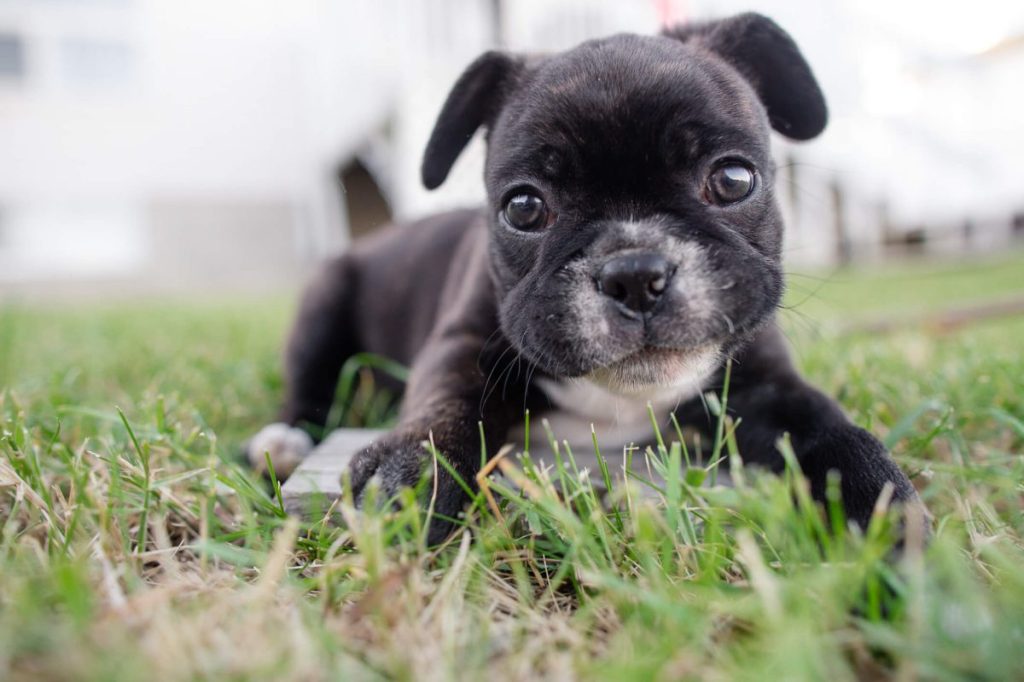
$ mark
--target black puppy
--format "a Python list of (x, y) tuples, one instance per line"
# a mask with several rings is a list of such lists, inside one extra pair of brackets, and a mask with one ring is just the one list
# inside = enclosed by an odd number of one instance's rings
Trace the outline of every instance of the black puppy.
[[(421, 168), (427, 188), (438, 187), (478, 127), (487, 127), (486, 209), (445, 214), (378, 234), (327, 266), (307, 292), (286, 353), (288, 388), (280, 423), (267, 428), (249, 445), (255, 461), (268, 449), (285, 468), (311, 447), (311, 441), (292, 425), (324, 425), (344, 359), (363, 350), (413, 365), (397, 427), (353, 459), (350, 478), (357, 494), (374, 475), (387, 495), (417, 482), (430, 458), (422, 444), (429, 436), (466, 481), (472, 482), (481, 462), (479, 422), (491, 447), (502, 444), (528, 408), (597, 421), (638, 416), (646, 426), (646, 402), (694, 427), (711, 426), (699, 396), (722, 387), (724, 361), (733, 358), (728, 408), (743, 420), (735, 436), (745, 461), (778, 470), (784, 465), (775, 443), (786, 432), (817, 499), (824, 496), (828, 471), (838, 471), (847, 516), (864, 526), (885, 483), (892, 484), (896, 502), (917, 501), (915, 490), (875, 438), (849, 422), (837, 404), (804, 382), (794, 370), (773, 319), (784, 289), (780, 255), (783, 227), (775, 196), (775, 170), (769, 150), (769, 128), (797, 141), (816, 137), (827, 123), (826, 104), (812, 73), (792, 39), (772, 21), (755, 14), (684, 26), (655, 37), (616, 35), (555, 55), (522, 57), (498, 52), (484, 53), (459, 78), (440, 113)], [(453, 518), (464, 504), (464, 492), (442, 468), (437, 483), (436, 511)], [(431, 539), (441, 539), (450, 527), (442, 523), (432, 528)]]

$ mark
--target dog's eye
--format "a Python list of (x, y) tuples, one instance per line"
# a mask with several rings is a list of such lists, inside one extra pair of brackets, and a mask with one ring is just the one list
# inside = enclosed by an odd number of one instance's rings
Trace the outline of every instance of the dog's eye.
[(526, 231), (539, 229), (546, 225), (548, 214), (544, 201), (536, 195), (527, 193), (513, 195), (507, 202), (504, 209), (504, 216), (509, 225), (516, 229)]
[(752, 192), (754, 185), (754, 172), (746, 166), (736, 163), (730, 163), (718, 167), (708, 178), (706, 190), (708, 200), (717, 204), (728, 204), (737, 202), (745, 198)]

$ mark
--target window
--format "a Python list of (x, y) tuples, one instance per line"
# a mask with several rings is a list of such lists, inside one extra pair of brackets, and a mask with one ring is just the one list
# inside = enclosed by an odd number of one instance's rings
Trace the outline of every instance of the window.
[(24, 42), (21, 36), (13, 33), (0, 32), (0, 79), (14, 79), (19, 80), (23, 78), (25, 73), (25, 55)]

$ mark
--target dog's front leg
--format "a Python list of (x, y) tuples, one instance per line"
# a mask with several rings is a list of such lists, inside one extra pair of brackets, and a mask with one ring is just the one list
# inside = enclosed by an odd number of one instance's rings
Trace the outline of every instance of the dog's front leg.
[(884, 487), (888, 484), (892, 486), (892, 503), (904, 506), (921, 505), (914, 486), (891, 458), (883, 444), (871, 434), (850, 422), (837, 403), (806, 383), (792, 368), (777, 333), (770, 329), (748, 352), (737, 359), (729, 387), (728, 412), (742, 420), (736, 430), (737, 445), (745, 461), (780, 471), (785, 465), (778, 448), (778, 440), (788, 433), (793, 451), (816, 499), (824, 501), (830, 472), (838, 474), (846, 517), (865, 529)]
[(455, 518), (466, 500), (465, 489), (441, 462), (436, 461), (424, 443), (431, 441), (440, 455), (450, 464), (464, 484), (473, 486), (482, 461), (480, 429), (482, 423), (487, 446), (499, 446), (521, 411), (508, 402), (496, 399), (483, 400), (489, 373), (488, 358), (495, 354), (482, 351), (501, 344), (491, 282), (487, 274), (484, 254), (472, 245), (465, 245), (464, 252), (456, 260), (464, 264), (448, 277), (451, 284), (442, 299), (443, 312), (428, 340), (414, 362), (398, 422), (392, 431), (357, 454), (350, 465), (351, 486), (357, 501), (361, 501), (367, 485), (372, 479), (379, 483), (381, 498), (390, 498), (402, 488), (416, 485), (425, 471), (433, 473), (433, 483), (428, 489), (435, 514), (428, 539), (434, 544), (450, 534), (452, 524), (439, 517)]

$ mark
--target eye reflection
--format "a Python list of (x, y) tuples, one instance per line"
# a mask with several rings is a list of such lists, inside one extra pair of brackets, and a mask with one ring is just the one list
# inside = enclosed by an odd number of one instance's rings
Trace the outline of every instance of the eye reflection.
[(711, 200), (718, 204), (728, 204), (737, 202), (745, 198), (752, 192), (754, 185), (754, 174), (752, 170), (744, 165), (736, 163), (730, 163), (717, 168), (708, 179), (707, 188)]
[(543, 200), (534, 194), (524, 192), (513, 196), (507, 201), (504, 210), (504, 218), (510, 226), (516, 229), (525, 231), (534, 230), (544, 226), (547, 219), (547, 209)]

